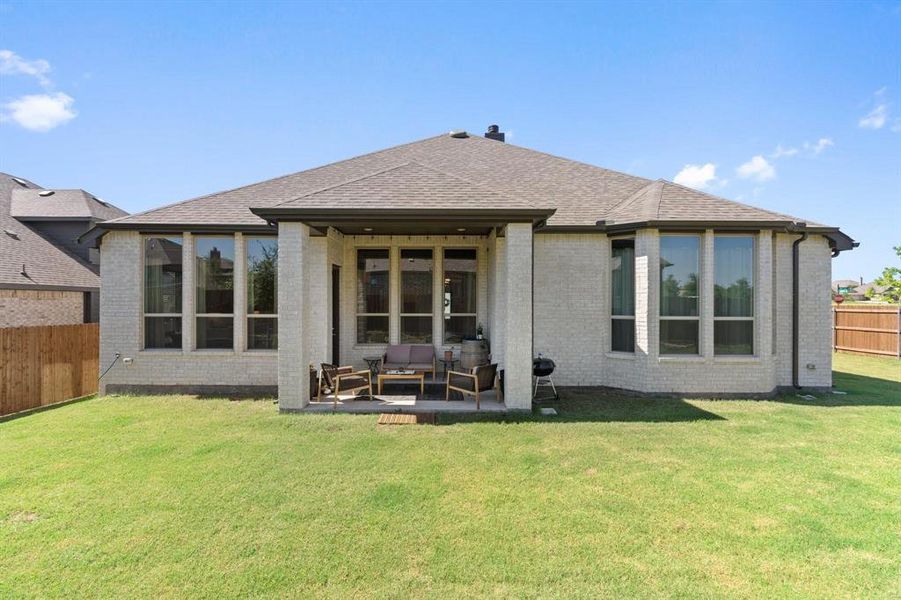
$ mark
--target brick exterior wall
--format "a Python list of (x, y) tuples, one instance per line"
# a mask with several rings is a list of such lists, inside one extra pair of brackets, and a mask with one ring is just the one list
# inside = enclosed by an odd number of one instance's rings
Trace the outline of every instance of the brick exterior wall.
[[(228, 350), (194, 350), (194, 297), (193, 274), (193, 240), (190, 234), (184, 235), (183, 262), (185, 266), (183, 280), (182, 312), (183, 350), (143, 350), (142, 330), (142, 236), (135, 232), (113, 231), (106, 234), (102, 241), (101, 279), (105, 284), (101, 287), (100, 356), (101, 369), (106, 369), (118, 351), (122, 359), (131, 358), (131, 365), (121, 360), (101, 379), (100, 392), (147, 389), (165, 391), (170, 386), (201, 392), (243, 393), (247, 392), (274, 393), (277, 380), (277, 351), (247, 351), (242, 326), (235, 326), (235, 348)], [(239, 235), (235, 248), (244, 244)], [(244, 290), (237, 290), (236, 299), (244, 294)], [(236, 319), (244, 319), (243, 315), (236, 314)], [(243, 262), (236, 269), (243, 269)]]
[[(600, 385), (646, 392), (716, 395), (769, 394), (777, 387), (791, 385), (791, 300), (792, 294), (791, 245), (798, 235), (763, 233), (756, 235), (755, 355), (747, 357), (714, 356), (712, 315), (713, 231), (702, 233), (700, 356), (659, 356), (659, 237), (652, 229), (636, 233), (636, 352), (632, 354), (610, 353), (609, 274), (610, 239), (601, 234), (536, 234), (535, 285), (535, 349), (557, 360), (556, 382), (561, 385)], [(831, 253), (824, 237), (812, 235), (800, 248), (800, 383), (804, 386), (823, 388), (831, 386), (831, 316), (828, 286), (831, 276)]]
[(0, 289), (0, 327), (11, 327), (78, 324), (84, 321), (84, 293), (76, 291), (24, 290), (18, 289)]
[[(356, 248), (388, 248), (391, 262), (390, 340), (399, 342), (399, 260), (401, 248), (434, 248), (434, 339), (440, 342), (443, 290), (441, 259), (443, 247), (473, 247), (477, 249), (477, 317), (491, 343), (492, 358), (506, 370), (507, 406), (528, 408), (532, 352), (546, 354), (558, 363), (554, 378), (558, 385), (599, 385), (647, 392), (716, 395), (766, 394), (791, 383), (791, 245), (796, 235), (760, 232), (756, 243), (755, 356), (723, 357), (713, 356), (712, 295), (712, 230), (701, 234), (701, 355), (690, 357), (659, 357), (659, 233), (645, 229), (636, 233), (636, 353), (610, 353), (609, 238), (602, 234), (532, 234), (528, 226), (509, 226), (505, 236), (344, 236), (331, 230), (327, 237), (311, 237), (303, 224), (282, 224), (279, 233), (279, 352), (245, 350), (244, 306), (245, 302), (244, 243), (239, 233), (236, 240), (235, 348), (226, 351), (194, 350), (193, 237), (184, 235), (183, 350), (142, 350), (142, 236), (133, 232), (109, 232), (102, 241), (101, 366), (108, 365), (117, 351), (132, 364), (117, 364), (101, 381), (101, 392), (126, 386), (177, 385), (187, 387), (281, 389), (280, 402), (285, 410), (303, 407), (309, 387), (307, 364), (332, 361), (330, 267), (341, 266), (340, 363), (364, 367), (363, 356), (382, 354), (385, 346), (356, 344)], [(828, 244), (822, 236), (813, 236), (801, 245), (801, 384), (823, 388), (831, 385), (830, 298), (831, 259)], [(534, 247), (534, 288), (529, 287)], [(450, 347), (435, 343), (438, 354)], [(534, 297), (534, 326), (531, 318)]]

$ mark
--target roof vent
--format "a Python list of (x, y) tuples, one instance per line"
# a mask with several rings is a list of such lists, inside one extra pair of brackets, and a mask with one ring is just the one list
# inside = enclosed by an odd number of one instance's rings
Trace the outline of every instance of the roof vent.
[(467, 138), (469, 137), (468, 133), (464, 130), (451, 130), (449, 134), (450, 137), (460, 139)]
[(55, 192), (52, 190), (41, 190), (38, 195), (42, 197), (47, 197), (52, 196)]
[(24, 180), (17, 177), (11, 177), (12, 180), (18, 184), (24, 187), (28, 187), (28, 183)]
[(15, 239), (19, 239), (19, 238), (18, 234), (14, 231), (9, 229), (4, 229), (4, 233), (5, 233), (9, 236)]
[(488, 129), (484, 136), (486, 138), (502, 142), (505, 142), (505, 133), (499, 131), (499, 125), (493, 124), (489, 125)]

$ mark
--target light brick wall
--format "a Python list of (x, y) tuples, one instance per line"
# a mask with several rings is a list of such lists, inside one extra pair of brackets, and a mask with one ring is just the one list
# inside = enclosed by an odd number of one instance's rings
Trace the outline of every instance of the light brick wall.
[(536, 234), (535, 238), (534, 275), (535, 316), (534, 329), (534, 350), (555, 360), (557, 366), (554, 378), (569, 385), (584, 385), (602, 380), (606, 368), (604, 340), (609, 338), (609, 320), (599, 317), (609, 312), (609, 287), (607, 283), (610, 245), (605, 236), (593, 234)]
[(532, 385), (533, 332), (532, 310), (533, 306), (533, 263), (533, 235), (531, 223), (511, 223), (506, 226), (506, 272), (503, 280), (506, 294), (506, 299), (504, 307), (506, 327), (504, 345), (504, 363), (503, 367), (505, 371), (504, 400), (507, 407), (513, 409), (531, 409)]
[[(277, 353), (273, 351), (247, 351), (245, 339), (236, 340), (236, 350), (193, 350), (194, 308), (192, 277), (193, 251), (190, 236), (186, 236), (184, 255), (186, 260), (183, 281), (182, 312), (183, 350), (143, 350), (142, 329), (142, 237), (136, 232), (114, 231), (106, 234), (102, 240), (100, 321), (101, 369), (111, 364), (116, 352), (133, 361), (129, 366), (120, 361), (101, 380), (101, 393), (106, 393), (108, 386), (182, 386), (187, 388), (201, 386), (225, 391), (229, 388), (274, 388), (277, 383)], [(236, 325), (236, 335), (245, 329)], [(236, 288), (236, 294), (244, 294), (245, 290)], [(244, 319), (244, 314), (236, 314), (235, 319)], [(245, 265), (239, 264), (236, 269), (243, 269)]]
[(799, 385), (809, 387), (830, 387), (832, 383), (831, 369), (832, 359), (832, 334), (831, 287), (831, 252), (826, 239), (822, 236), (812, 236), (800, 245), (800, 294)]
[[(299, 391), (285, 400), (285, 408), (298, 408), (306, 397), (308, 364), (331, 360), (331, 264), (341, 265), (341, 362), (364, 367), (363, 356), (382, 353), (384, 346), (356, 345), (356, 249), (362, 247), (390, 248), (394, 270), (391, 277), (391, 339), (399, 339), (399, 248), (432, 247), (438, 255), (444, 246), (478, 248), (478, 320), (486, 326), (493, 358), (506, 369), (509, 384), (511, 355), (517, 362), (512, 371), (527, 371), (522, 381), (529, 382), (531, 353), (542, 352), (557, 361), (557, 385), (598, 385), (652, 392), (715, 394), (768, 393), (777, 385), (791, 385), (791, 244), (797, 235), (762, 233), (757, 237), (757, 269), (755, 357), (717, 357), (712, 355), (712, 325), (701, 325), (701, 357), (659, 357), (659, 239), (656, 230), (643, 230), (636, 233), (636, 352), (632, 355), (610, 352), (609, 238), (602, 234), (538, 234), (534, 235), (534, 350), (531, 335), (529, 274), (533, 236), (515, 227), (504, 236), (343, 236), (333, 231), (326, 237), (311, 238), (299, 224), (284, 224), (280, 230), (279, 323), (284, 385)], [(236, 347), (228, 351), (194, 351), (193, 346), (193, 243), (190, 235), (185, 235), (185, 267), (183, 298), (183, 351), (142, 350), (141, 272), (142, 236), (132, 232), (109, 232), (103, 239), (101, 311), (101, 364), (106, 366), (117, 351), (134, 361), (129, 367), (119, 363), (103, 380), (101, 389), (111, 384), (160, 385), (275, 386), (279, 380), (277, 352), (245, 351), (244, 323), (235, 323)], [(813, 236), (801, 245), (801, 384), (822, 387), (831, 385), (831, 316), (828, 293), (831, 270), (829, 246), (823, 236)], [(244, 320), (245, 275), (236, 273), (236, 319)], [(702, 235), (702, 273), (710, 278), (712, 245)], [(713, 286), (703, 283), (702, 312), (708, 315)], [(515, 390), (511, 405), (525, 404), (520, 390)], [(436, 267), (435, 294), (441, 296), (440, 268)], [(286, 311), (304, 315), (289, 323)], [(434, 336), (440, 335), (440, 323), (436, 323)], [(446, 347), (436, 343), (438, 353)]]
[[(636, 234), (636, 354), (609, 353), (610, 343), (608, 284), (609, 239), (601, 234), (567, 235), (537, 234), (535, 270), (535, 347), (557, 361), (556, 382), (561, 385), (599, 385), (651, 392), (714, 394), (769, 393), (777, 386), (791, 385), (791, 244), (796, 235), (760, 233), (756, 239), (755, 356), (745, 357), (713, 356), (713, 335), (712, 314), (713, 232), (701, 234), (702, 287), (700, 337), (701, 355), (689, 357), (659, 356), (659, 236), (654, 230), (642, 230)], [(813, 236), (801, 245), (801, 385), (821, 387), (831, 385), (831, 316), (827, 291), (832, 271), (828, 244), (822, 236)], [(563, 288), (561, 282), (568, 278), (570, 284)]]
[(76, 324), (82, 323), (84, 316), (84, 306), (83, 293), (76, 291), (67, 291), (0, 289), (0, 327), (13, 327)]

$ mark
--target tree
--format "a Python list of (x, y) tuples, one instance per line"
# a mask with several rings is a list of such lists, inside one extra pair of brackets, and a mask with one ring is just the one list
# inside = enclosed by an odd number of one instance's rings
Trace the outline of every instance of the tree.
[[(901, 300), (901, 268), (894, 266), (889, 266), (884, 269), (881, 276), (874, 280), (874, 284), (880, 286), (884, 286), (885, 290), (880, 295), (882, 300), (897, 303)], [(901, 245), (893, 248), (901, 262)]]

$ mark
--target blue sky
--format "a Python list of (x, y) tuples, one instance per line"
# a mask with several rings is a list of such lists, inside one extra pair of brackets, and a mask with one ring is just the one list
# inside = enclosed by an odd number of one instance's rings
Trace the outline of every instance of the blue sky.
[(458, 128), (481, 133), (489, 123), (499, 123), (512, 143), (651, 178), (675, 179), (725, 197), (844, 228), (862, 247), (833, 261), (833, 276), (870, 279), (895, 260), (891, 246), (901, 244), (901, 2), (851, 3), (411, 4), (24, 3), (0, 0), (0, 169), (51, 187), (80, 187), (133, 212), (326, 163)]

